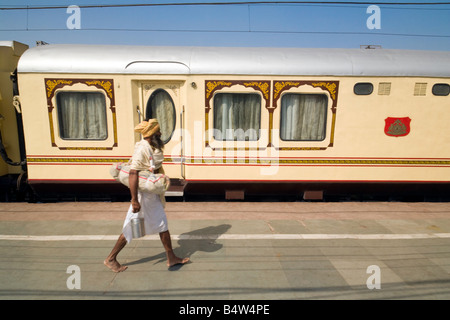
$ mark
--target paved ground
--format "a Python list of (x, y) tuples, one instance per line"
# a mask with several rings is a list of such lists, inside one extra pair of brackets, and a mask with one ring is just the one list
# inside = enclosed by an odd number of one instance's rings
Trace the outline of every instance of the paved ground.
[(180, 256), (190, 256), (192, 263), (171, 269), (167, 269), (161, 244), (157, 236), (149, 236), (130, 242), (119, 256), (119, 261), (128, 266), (128, 270), (118, 274), (111, 272), (102, 263), (114, 244), (119, 233), (129, 203), (71, 203), (38, 204), (20, 203), (0, 203), (0, 299), (87, 299), (222, 300), (355, 299), (450, 299), (450, 203), (344, 202), (327, 203), (295, 202), (268, 203), (228, 202), (168, 202), (166, 208), (175, 251)]

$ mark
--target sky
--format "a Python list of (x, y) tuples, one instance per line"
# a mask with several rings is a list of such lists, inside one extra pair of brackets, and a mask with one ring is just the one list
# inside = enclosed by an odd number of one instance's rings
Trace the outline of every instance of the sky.
[[(266, 1), (218, 0), (214, 1), (194, 0), (145, 1), (141, 0), (72, 0), (62, 1), (40, 0), (0, 0), (0, 41), (13, 40), (35, 47), (38, 40), (53, 44), (67, 43), (88, 44), (189, 46), (266, 47), (335, 48), (358, 48), (362, 45), (377, 45), (389, 49), (435, 50), (450, 51), (450, 1), (391, 0), (350, 2), (341, 1), (311, 1), (312, 3), (289, 3), (277, 1)], [(90, 5), (113, 5), (118, 4), (160, 4), (152, 6), (107, 7), (84, 7)], [(423, 3), (414, 5), (404, 3)], [(41, 9), (44, 7), (61, 7)]]

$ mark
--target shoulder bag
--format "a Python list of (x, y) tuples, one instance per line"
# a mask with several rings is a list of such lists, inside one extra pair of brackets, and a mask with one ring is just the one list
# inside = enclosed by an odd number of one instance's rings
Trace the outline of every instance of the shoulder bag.
[[(154, 173), (149, 170), (143, 170), (139, 171), (138, 178), (138, 187), (140, 191), (152, 193), (162, 195), (167, 191), (170, 185), (170, 178), (166, 175), (162, 173)], [(129, 188), (129, 179), (130, 167), (131, 159), (126, 163), (114, 163), (110, 168), (110, 173), (113, 178), (117, 181), (123, 184)]]

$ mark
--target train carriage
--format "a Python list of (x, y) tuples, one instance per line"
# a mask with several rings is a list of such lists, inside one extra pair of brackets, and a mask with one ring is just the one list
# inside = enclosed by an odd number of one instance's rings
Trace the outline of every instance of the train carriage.
[(27, 156), (28, 181), (35, 191), (73, 189), (78, 186), (83, 190), (111, 192), (108, 187), (122, 192), (121, 186), (110, 177), (109, 170), (111, 163), (128, 161), (133, 151), (134, 145), (141, 137), (132, 130), (143, 118), (158, 118), (162, 128), (162, 137), (165, 143), (165, 170), (172, 180), (172, 192), (195, 194), (219, 193), (229, 198), (243, 198), (255, 194), (277, 195), (296, 194), (308, 199), (321, 199), (325, 196), (345, 191), (390, 192), (398, 189), (446, 194), (450, 181), (450, 138), (448, 126), (450, 122), (450, 52), (394, 50), (267, 48), (169, 47), (74, 45), (44, 45), (27, 50), (18, 63), (18, 78)]
[(20, 57), (28, 48), (27, 45), (14, 41), (0, 41), (0, 157), (0, 201), (4, 199), (9, 199), (12, 195), (25, 189), (26, 175), (26, 156), (24, 148), (22, 125), (20, 110), (18, 106), (17, 97), (18, 93), (16, 73), (17, 64)]

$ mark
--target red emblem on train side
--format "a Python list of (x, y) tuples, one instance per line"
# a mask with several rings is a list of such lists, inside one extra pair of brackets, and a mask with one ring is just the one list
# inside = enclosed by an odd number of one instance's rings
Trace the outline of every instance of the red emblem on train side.
[(389, 117), (385, 119), (385, 128), (384, 130), (386, 135), (391, 136), (397, 137), (404, 136), (408, 135), (410, 132), (410, 126), (411, 118), (407, 117), (398, 118)]

